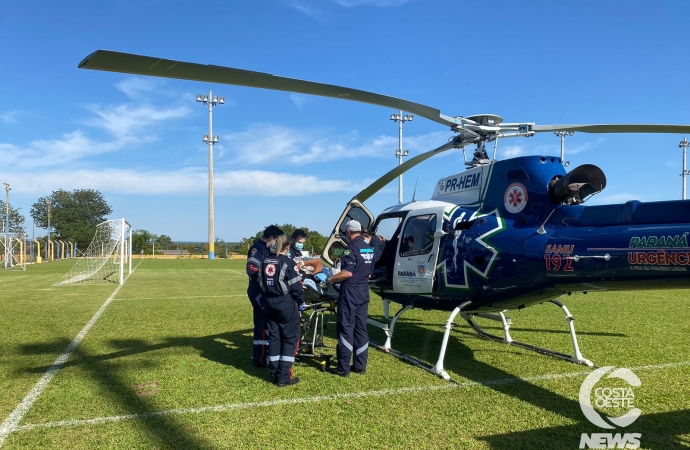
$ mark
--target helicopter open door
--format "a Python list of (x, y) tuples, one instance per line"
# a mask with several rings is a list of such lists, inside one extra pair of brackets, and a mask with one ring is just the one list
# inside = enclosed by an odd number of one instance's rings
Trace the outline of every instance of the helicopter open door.
[(415, 293), (424, 294), (432, 292), (434, 277), (438, 256), (441, 237), (445, 235), (442, 229), (445, 207), (440, 206), (411, 211), (404, 221), (399, 239), (393, 274), (393, 287), (395, 292), (404, 293)]
[(368, 211), (360, 201), (356, 199), (352, 199), (342, 214), (330, 236), (322, 252), (321, 259), (331, 266), (335, 267), (336, 263), (341, 257), (346, 247), (349, 242), (346, 236), (345, 229), (345, 224), (350, 220), (356, 220), (361, 223), (362, 228), (370, 228), (373, 223), (374, 219), (373, 215)]

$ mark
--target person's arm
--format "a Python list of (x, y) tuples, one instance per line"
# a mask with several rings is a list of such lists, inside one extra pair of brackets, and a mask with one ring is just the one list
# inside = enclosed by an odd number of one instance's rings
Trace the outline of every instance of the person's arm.
[(355, 254), (348, 247), (345, 251), (341, 259), (341, 265), (342, 269), (339, 273), (332, 276), (327, 279), (327, 282), (332, 283), (338, 283), (346, 280), (352, 277), (357, 261)]
[(327, 279), (328, 284), (329, 283), (339, 283), (348, 279), (352, 277), (352, 273), (346, 270), (341, 270), (339, 273), (332, 276)]
[(305, 303), (304, 296), (304, 290), (302, 286), (301, 279), (300, 275), (296, 271), (292, 265), (289, 265), (287, 271), (286, 270), (287, 283), (290, 295), (296, 301), (298, 305)]

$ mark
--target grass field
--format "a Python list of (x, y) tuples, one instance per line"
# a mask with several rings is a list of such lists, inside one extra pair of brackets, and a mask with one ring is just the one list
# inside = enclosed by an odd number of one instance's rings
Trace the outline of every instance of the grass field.
[[(243, 260), (148, 260), (144, 260), (118, 292), (115, 285), (51, 287), (73, 264), (68, 261), (31, 266), (24, 272), (0, 271), (0, 421), (6, 421), (17, 407), (108, 299), (112, 299), (65, 363), (25, 411), (16, 427), (4, 431), (3, 448), (203, 448), (466, 448), (489, 449), (522, 448), (578, 448), (581, 433), (609, 432), (588, 423), (577, 402), (580, 386), (590, 369), (476, 337), (465, 323), (453, 328), (444, 366), (454, 381), (448, 382), (382, 352), (371, 349), (368, 373), (343, 379), (320, 371), (312, 362), (297, 363), (295, 373), (303, 382), (282, 390), (270, 384), (267, 371), (251, 366), (251, 309), (245, 294), (247, 282)], [(636, 405), (643, 415), (626, 429), (611, 431), (641, 433), (642, 448), (690, 448), (690, 310), (687, 291), (577, 294), (564, 300), (576, 319), (581, 349), (596, 365), (632, 368), (643, 384), (634, 390)], [(406, 313), (396, 327), (393, 347), (428, 362), (436, 362), (447, 313), (415, 310)], [(564, 317), (555, 305), (541, 305), (510, 314), (514, 322), (513, 338), (568, 352), (572, 351)], [(371, 315), (381, 314), (380, 300), (372, 298)], [(369, 329), (372, 339), (383, 340), (381, 330)], [(335, 325), (326, 330), (332, 345)]]

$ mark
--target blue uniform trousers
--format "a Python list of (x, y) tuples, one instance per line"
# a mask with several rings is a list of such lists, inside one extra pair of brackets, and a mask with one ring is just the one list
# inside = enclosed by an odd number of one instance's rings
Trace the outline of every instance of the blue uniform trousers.
[(248, 289), (247, 293), (253, 309), (253, 322), (254, 326), (253, 333), (253, 365), (259, 367), (267, 367), (268, 329), (266, 323), (265, 316), (261, 301), (262, 294), (258, 287), (255, 289)]
[(350, 372), (350, 362), (354, 353), (354, 370), (365, 370), (367, 365), (369, 340), (367, 328), (368, 304), (369, 306), (368, 283), (352, 285), (348, 283), (342, 283), (338, 305), (337, 326), (338, 340), (336, 351), (338, 361), (337, 370), (346, 374)]
[(288, 383), (292, 378), (292, 369), (299, 344), (300, 316), (297, 304), (289, 294), (277, 297), (264, 297), (263, 301), (269, 333), (268, 346), (268, 367), (275, 383)]

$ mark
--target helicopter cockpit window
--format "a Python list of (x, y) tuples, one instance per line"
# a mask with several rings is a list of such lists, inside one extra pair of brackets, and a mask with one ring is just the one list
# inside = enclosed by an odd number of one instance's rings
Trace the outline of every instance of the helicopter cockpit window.
[(332, 244), (328, 250), (329, 256), (331, 260), (332, 261), (336, 262), (342, 258), (343, 254), (343, 253), (346, 248), (342, 243), (336, 241)]
[(371, 224), (369, 216), (360, 208), (355, 207), (349, 210), (346, 217), (341, 224), (339, 230), (339, 234), (341, 239), (345, 242), (349, 242), (346, 236), (345, 229), (346, 223), (351, 220), (357, 220), (361, 225), (363, 229), (368, 229)]
[(436, 214), (430, 214), (410, 218), (406, 224), (401, 237), (400, 252), (400, 256), (407, 256), (420, 255), (428, 253), (432, 250), (434, 241), (434, 233), (436, 230)]

